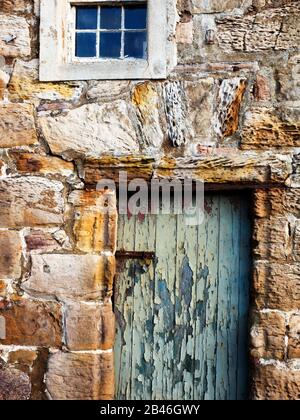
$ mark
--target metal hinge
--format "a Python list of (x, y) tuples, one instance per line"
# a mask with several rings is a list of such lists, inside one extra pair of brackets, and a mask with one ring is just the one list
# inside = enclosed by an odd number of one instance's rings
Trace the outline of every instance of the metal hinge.
[(155, 252), (147, 252), (141, 251), (143, 252), (135, 251), (128, 251), (120, 250), (116, 252), (116, 258), (131, 259), (137, 259), (150, 260), (154, 260), (156, 257)]

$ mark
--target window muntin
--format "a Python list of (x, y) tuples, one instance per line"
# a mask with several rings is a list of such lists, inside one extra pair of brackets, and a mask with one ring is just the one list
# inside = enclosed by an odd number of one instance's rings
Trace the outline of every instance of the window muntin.
[(147, 3), (140, 4), (127, 4), (115, 6), (100, 5), (98, 6), (76, 6), (75, 43), (75, 57), (78, 59), (90, 58), (97, 59), (147, 59)]

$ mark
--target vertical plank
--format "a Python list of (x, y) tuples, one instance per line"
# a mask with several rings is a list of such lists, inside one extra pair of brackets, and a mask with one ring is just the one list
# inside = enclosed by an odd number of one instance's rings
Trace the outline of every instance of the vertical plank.
[(237, 365), (238, 325), (239, 307), (238, 303), (239, 289), (239, 284), (240, 244), (240, 228), (241, 206), (241, 199), (237, 196), (230, 196), (226, 198), (229, 203), (228, 208), (231, 214), (231, 245), (230, 276), (228, 290), (228, 311), (230, 314), (228, 325), (228, 363), (229, 379), (227, 399), (232, 400), (236, 400), (237, 392), (236, 380), (237, 370)]
[(201, 268), (201, 277), (206, 280), (204, 292), (204, 303), (206, 310), (203, 315), (205, 322), (203, 346), (204, 358), (204, 362), (202, 378), (203, 382), (203, 392), (201, 398), (212, 401), (215, 397), (216, 379), (216, 360), (217, 338), (217, 321), (218, 299), (218, 274), (219, 234), (220, 216), (219, 212), (220, 204), (220, 195), (210, 195), (206, 200), (205, 227), (205, 234), (204, 243), (205, 249), (204, 262)]
[[(192, 400), (194, 395), (194, 373), (196, 368), (197, 368), (195, 360), (195, 341), (197, 340), (195, 328), (196, 306), (196, 292), (197, 274), (198, 252), (198, 226), (191, 226), (185, 225), (184, 229), (185, 233), (184, 245), (185, 253), (183, 265), (181, 269), (182, 287), (185, 291), (183, 298), (184, 304), (181, 308), (186, 311), (185, 317), (183, 319), (185, 326), (185, 354), (182, 355), (185, 361), (184, 363), (183, 376), (182, 380), (184, 385), (183, 390), (185, 400)], [(186, 224), (186, 218), (182, 219)]]
[(157, 258), (155, 270), (154, 301), (154, 348), (153, 357), (155, 372), (153, 375), (153, 388), (152, 399), (157, 400), (168, 399), (172, 399), (174, 369), (174, 351), (173, 347), (174, 339), (174, 315), (175, 309), (174, 292), (176, 251), (176, 218), (172, 215), (158, 215), (156, 222), (156, 254)]
[[(133, 314), (132, 337), (132, 394), (137, 399), (146, 400), (152, 398), (152, 376), (154, 368), (153, 365), (153, 277), (153, 261), (139, 260), (134, 260), (134, 303)], [(155, 248), (155, 219), (147, 215), (143, 218), (135, 218), (135, 251), (153, 251)]]
[[(122, 269), (120, 270), (116, 279), (115, 290), (115, 309), (117, 328), (115, 350), (115, 360), (116, 394), (117, 399), (130, 399), (132, 394), (131, 384), (132, 372), (132, 335), (133, 319), (134, 297), (134, 281), (132, 271), (132, 261), (126, 260), (122, 262)], [(119, 225), (120, 236), (123, 240), (118, 245), (119, 249), (134, 249), (135, 229), (135, 217), (130, 218), (126, 215), (120, 216)]]
[(197, 227), (197, 244), (198, 242), (197, 255), (196, 278), (194, 286), (195, 294), (195, 303), (194, 310), (195, 314), (194, 319), (194, 329), (195, 333), (194, 338), (194, 362), (195, 370), (194, 368), (193, 387), (194, 385), (193, 396), (194, 399), (203, 399), (203, 379), (205, 367), (204, 337), (203, 332), (205, 325), (205, 316), (206, 308), (204, 300), (205, 281), (205, 277), (203, 277), (203, 270), (205, 266), (206, 233), (206, 213), (205, 216), (204, 223)]
[(238, 292), (239, 308), (238, 331), (237, 362), (237, 376), (236, 380), (237, 386), (237, 400), (244, 400), (248, 398), (248, 328), (249, 296), (249, 286), (250, 272), (251, 250), (250, 246), (251, 228), (249, 212), (249, 203), (246, 197), (242, 206), (241, 206), (240, 229), (240, 244), (239, 267), (239, 288)]
[(230, 268), (232, 254), (231, 245), (232, 245), (231, 240), (232, 217), (229, 204), (225, 197), (220, 196), (220, 212), (219, 235), (219, 273), (218, 296), (217, 341), (217, 347), (216, 386), (216, 400), (227, 400), (229, 392), (229, 371), (228, 348), (228, 329), (231, 314), (228, 307), (228, 301), (229, 287), (232, 276), (231, 266)]

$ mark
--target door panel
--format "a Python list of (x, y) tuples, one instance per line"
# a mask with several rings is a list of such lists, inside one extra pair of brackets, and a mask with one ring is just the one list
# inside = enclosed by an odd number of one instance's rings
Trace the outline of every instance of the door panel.
[(213, 194), (205, 197), (205, 219), (203, 225), (186, 227), (184, 215), (148, 215), (141, 217), (121, 215), (119, 221), (118, 249), (128, 251), (155, 252), (154, 260), (118, 258), (118, 274), (115, 286), (114, 303), (117, 322), (117, 334), (115, 347), (116, 399), (147, 399), (151, 400), (172, 399), (188, 400), (193, 399), (243, 399), (247, 397), (247, 320), (249, 296), (250, 249), (250, 229), (248, 200), (246, 196)]

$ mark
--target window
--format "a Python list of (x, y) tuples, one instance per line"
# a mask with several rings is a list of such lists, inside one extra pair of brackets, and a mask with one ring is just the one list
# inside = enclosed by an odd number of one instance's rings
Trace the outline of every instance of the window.
[(167, 2), (163, 0), (120, 0), (114, 1), (104, 0), (100, 1), (84, 0), (41, 0), (40, 62), (40, 80), (45, 81), (69, 80), (106, 79), (141, 79), (166, 78), (167, 10)]
[(117, 59), (147, 59), (147, 3), (139, 5), (107, 6), (86, 7), (82, 6), (76, 7), (76, 16), (75, 57), (80, 58)]

